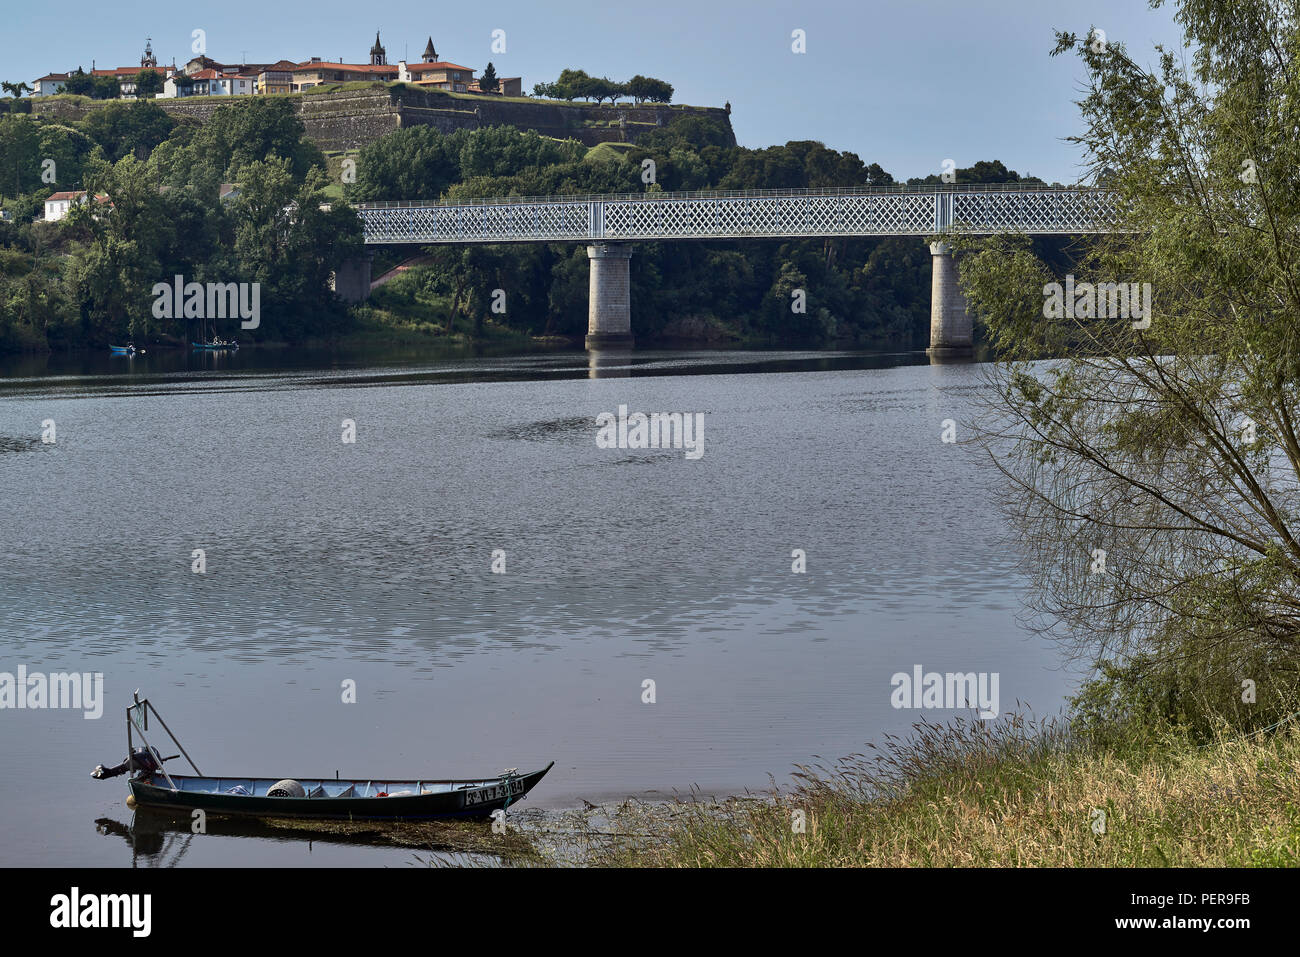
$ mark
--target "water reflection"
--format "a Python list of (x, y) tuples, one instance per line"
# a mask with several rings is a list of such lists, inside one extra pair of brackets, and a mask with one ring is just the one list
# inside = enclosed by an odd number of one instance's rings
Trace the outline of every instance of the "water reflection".
[(102, 817), (95, 820), (95, 831), (102, 835), (121, 838), (130, 849), (130, 867), (173, 867), (185, 856), (195, 835), (189, 829), (177, 824), (169, 829), (145, 826), (136, 826), (136, 817), (128, 824), (112, 818)]
[[(503, 863), (513, 858), (509, 852), (502, 854), (502, 840), (493, 835), (490, 824), (475, 822), (410, 822), (404, 823), (305, 821), (276, 821), (208, 815), (197, 834), (192, 818), (139, 809), (126, 821), (111, 817), (98, 817), (93, 824), (98, 835), (121, 839), (130, 851), (130, 867), (174, 867), (181, 863), (197, 842), (220, 839), (247, 839), (297, 845), (310, 855), (315, 845), (345, 848), (406, 849), (442, 857), (453, 856), (462, 864), (466, 858), (488, 863)], [(515, 847), (515, 856), (528, 850), (527, 842), (517, 839), (509, 843)]]
[(588, 350), (589, 374), (591, 379), (625, 377), (631, 376), (632, 348), (594, 348)]

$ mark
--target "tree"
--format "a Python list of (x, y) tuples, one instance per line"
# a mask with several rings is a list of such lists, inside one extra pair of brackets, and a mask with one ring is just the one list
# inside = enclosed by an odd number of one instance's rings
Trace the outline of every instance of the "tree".
[(630, 95), (639, 103), (646, 100), (667, 103), (672, 99), (673, 87), (664, 81), (638, 75), (626, 83), (614, 81), (607, 77), (593, 77), (581, 70), (564, 69), (554, 83), (541, 83), (534, 86), (534, 95), (571, 101), (578, 98), (592, 100), (601, 103), (606, 99), (615, 100), (620, 96)]
[(672, 96), (674, 91), (672, 85), (660, 80), (636, 74), (626, 85), (626, 91), (638, 103), (647, 101), (667, 103), (671, 102)]
[(500, 126), (482, 128), (470, 131), (465, 135), (460, 153), (460, 172), (462, 178), (481, 176), (501, 177), (514, 175), (530, 168), (575, 161), (585, 153), (585, 147), (573, 140), (561, 141), (542, 136), (534, 131), (520, 131), (512, 127)]
[(8, 81), (4, 81), (0, 83), (0, 89), (9, 94), (16, 99), (20, 97), (25, 93), (32, 93), (32, 89), (27, 83), (23, 82), (13, 83)]
[(236, 101), (219, 106), (203, 126), (195, 131), (187, 144), (166, 156), (168, 180), (175, 186), (201, 179), (207, 182), (238, 182), (244, 166), (273, 157), (288, 159), (295, 181), (302, 182), (311, 168), (325, 166), (324, 156), (318, 147), (304, 138), (304, 126), (285, 97), (232, 97)]
[(39, 124), (27, 116), (0, 117), (0, 197), (15, 197), (40, 188), (41, 161)]
[(51, 164), (42, 167), (42, 171), (48, 169), (54, 178), (52, 182), (42, 181), (41, 185), (53, 189), (75, 188), (81, 184), (85, 168), (92, 157), (100, 155), (102, 151), (93, 139), (80, 130), (57, 124), (42, 124), (39, 131), (40, 153), (42, 160), (50, 160)]
[[(116, 332), (143, 337), (157, 326), (150, 310), (150, 293), (153, 285), (163, 279), (158, 258), (172, 240), (168, 225), (166, 195), (160, 192), (156, 172), (130, 155), (113, 165), (96, 157), (88, 164), (83, 183), (91, 198), (86, 203), (74, 204), (68, 220), (69, 226), (88, 236), (89, 240), (72, 255), (70, 288), (87, 325), (101, 333)], [(93, 198), (105, 194), (112, 203), (111, 209)]]
[[(177, 124), (175, 119), (156, 103), (136, 100), (111, 103), (90, 112), (80, 124), (82, 130), (102, 147), (108, 159), (114, 162), (129, 154), (135, 154), (145, 159), (157, 146), (166, 141)], [(151, 75), (158, 76), (151, 71), (141, 71)]]
[(435, 199), (441, 197), (449, 186), (461, 179), (461, 150), (470, 133), (464, 130), (446, 134), (430, 126), (415, 126), (394, 131), (366, 144), (357, 159), (357, 182), (346, 188), (348, 196), (357, 201)]
[(665, 81), (659, 80), (652, 80), (651, 89), (649, 97), (650, 101), (667, 104), (671, 102), (674, 94), (674, 87)]
[(120, 97), (120, 84), (115, 76), (96, 76), (85, 73), (83, 69), (79, 67), (70, 74), (64, 83), (63, 92), (78, 95), (82, 95), (95, 99), (115, 99)]
[(1002, 360), (988, 371), (995, 403), (981, 433), (994, 463), (1009, 483), (1008, 505), (1024, 550), (1040, 626), (1095, 662), (1139, 666), (1145, 680), (1165, 683), (1173, 710), (1232, 711), (1245, 678), (1259, 682), (1259, 707), (1249, 710), (1256, 725), (1269, 720), (1300, 664), (1300, 346), (1294, 319), (1300, 312), (1300, 139), (1294, 135), (1300, 80), (1292, 58), (1300, 47), (1300, 27), (1293, 12), (1274, 0), (1181, 0), (1177, 16), (1192, 58), (1160, 48), (1154, 69), (1139, 67), (1121, 44), (1061, 32), (1054, 53), (1077, 52), (1089, 73), (1080, 105), (1085, 128), (1079, 137), (1094, 175), (1105, 171), (1117, 202), (1116, 231), (1097, 239), (1074, 269), (1077, 295), (1066, 311), (1055, 276), (1025, 239), (1003, 238), (980, 243), (962, 267), (962, 283)]
[(591, 78), (587, 88), (589, 96), (595, 99), (598, 104), (607, 98), (613, 102), (618, 96), (626, 94), (627, 90), (626, 84), (619, 83), (611, 80), (607, 77)]
[(329, 278), (343, 260), (359, 252), (361, 241), (360, 221), (352, 207), (334, 202), (327, 211), (323, 189), (327, 182), (323, 169), (313, 169), (301, 183), (295, 180), (291, 161), (281, 157), (252, 161), (243, 168), (242, 191), (231, 212), (235, 225), (234, 251), (238, 261), (238, 279), (259, 283), (261, 304), (265, 317), (258, 335), (292, 340), (339, 331), (346, 321), (346, 314), (329, 288)]
[(493, 64), (489, 61), (480, 78), (479, 83), (480, 90), (484, 92), (493, 93), (497, 92), (499, 88), (499, 81)]
[(70, 72), (63, 85), (62, 91), (67, 94), (91, 96), (94, 85), (92, 77), (84, 72), (83, 68), (79, 67), (75, 70)]
[(162, 76), (158, 71), (151, 69), (142, 69), (136, 75), (134, 80), (135, 88), (135, 96), (139, 99), (151, 97), (163, 91), (164, 85)]
[(550, 89), (557, 98), (570, 101), (576, 98), (586, 98), (590, 95), (589, 91), (592, 78), (582, 70), (564, 69)]
[[(955, 182), (961, 185), (984, 184), (1001, 184), (1022, 183), (1043, 184), (1042, 180), (1035, 177), (1023, 177), (1014, 170), (1009, 170), (1001, 161), (980, 161), (967, 168), (954, 169)], [(944, 183), (942, 175), (933, 173), (921, 178), (908, 179), (908, 185), (940, 185)]]

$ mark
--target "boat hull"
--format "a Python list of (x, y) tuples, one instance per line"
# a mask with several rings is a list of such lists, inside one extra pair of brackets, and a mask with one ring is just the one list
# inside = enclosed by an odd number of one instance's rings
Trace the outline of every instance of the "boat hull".
[[(127, 782), (136, 806), (177, 811), (203, 810), (207, 814), (238, 815), (268, 818), (306, 818), (324, 820), (417, 820), (488, 817), (495, 811), (522, 800), (553, 766), (552, 762), (542, 770), (510, 777), (508, 792), (506, 780), (465, 782), (426, 782), (430, 784), (451, 784), (453, 789), (387, 797), (272, 797), (185, 789), (185, 783), (200, 779), (179, 775), (171, 775), (179, 787), (174, 791), (160, 774), (151, 780), (133, 779)], [(330, 784), (348, 782), (325, 781)]]

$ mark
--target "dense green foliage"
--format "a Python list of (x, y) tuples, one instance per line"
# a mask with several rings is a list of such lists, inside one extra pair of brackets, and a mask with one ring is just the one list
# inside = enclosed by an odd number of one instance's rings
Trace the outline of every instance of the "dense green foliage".
[(87, 73), (79, 66), (75, 71), (70, 73), (63, 86), (63, 93), (88, 96), (94, 99), (115, 99), (120, 97), (120, 84), (115, 76), (96, 76)]
[(141, 99), (156, 95), (164, 90), (164, 82), (162, 74), (158, 71), (153, 69), (142, 69), (136, 75), (134, 80), (136, 97)]
[[(130, 338), (181, 342), (202, 334), (197, 319), (154, 315), (154, 286), (181, 274), (188, 283), (260, 283), (260, 327), (244, 330), (236, 316), (205, 332), (250, 339), (295, 340), (345, 330), (350, 317), (328, 287), (332, 269), (360, 247), (359, 220), (346, 204), (321, 208), (327, 181), (321, 151), (304, 139), (302, 125), (284, 100), (249, 98), (220, 107), (205, 125), (174, 121), (157, 105), (145, 100), (110, 104), (73, 126), (42, 122), (27, 116), (0, 116), (0, 168), (14, 171), (14, 179), (0, 184), (12, 220), (0, 225), (0, 349), (102, 345)], [(63, 222), (33, 222), (50, 192), (83, 188), (107, 201), (79, 204)], [(218, 194), (220, 183), (238, 183), (239, 193), (224, 202)]]

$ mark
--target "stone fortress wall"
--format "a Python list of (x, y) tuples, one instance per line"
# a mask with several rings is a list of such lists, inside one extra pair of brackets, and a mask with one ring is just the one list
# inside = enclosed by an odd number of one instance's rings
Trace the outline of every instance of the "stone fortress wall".
[[(313, 94), (295, 94), (290, 97), (310, 139), (326, 151), (353, 151), (396, 129), (427, 124), (444, 131), (504, 125), (533, 130), (545, 136), (576, 139), (590, 147), (605, 142), (635, 142), (644, 132), (694, 116), (714, 119), (731, 131), (729, 111), (718, 108), (655, 104), (631, 105), (597, 105), (584, 103), (522, 102), (490, 95), (458, 97), (405, 85), (378, 85)], [(105, 103), (76, 97), (44, 97), (32, 99), (32, 113), (64, 121), (78, 121)], [(218, 107), (237, 98), (197, 97), (190, 99), (162, 99), (153, 101), (170, 113), (206, 121)]]

